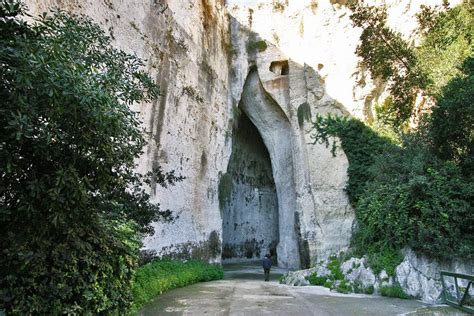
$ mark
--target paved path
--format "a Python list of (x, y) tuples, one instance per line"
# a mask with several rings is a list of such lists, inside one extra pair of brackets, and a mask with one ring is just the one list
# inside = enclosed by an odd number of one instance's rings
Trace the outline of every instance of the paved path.
[(332, 315), (336, 316), (349, 315), (415, 315), (419, 316), (444, 315), (460, 315), (455, 310), (445, 307), (430, 308), (418, 301), (387, 298), (373, 295), (365, 295), (357, 294), (347, 295), (330, 292), (327, 288), (313, 286), (301, 287), (293, 287), (279, 284), (278, 279), (285, 271), (281, 269), (272, 269), (271, 282), (263, 282), (263, 271), (256, 265), (240, 265), (225, 265), (225, 280), (201, 283), (170, 291), (161, 295), (141, 311), (140, 315), (316, 315), (321, 316)]

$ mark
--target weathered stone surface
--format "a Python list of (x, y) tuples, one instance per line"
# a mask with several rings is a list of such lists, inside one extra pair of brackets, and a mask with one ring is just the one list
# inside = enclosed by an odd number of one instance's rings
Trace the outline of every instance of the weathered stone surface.
[[(312, 67), (294, 61), (278, 46), (268, 40), (265, 50), (251, 50), (247, 48), (264, 40), (262, 35), (270, 25), (263, 24), (263, 16), (270, 11), (271, 5), (263, 4), (251, 10), (248, 8), (232, 7), (230, 11), (232, 45), (235, 51), (232, 59), (234, 72), (231, 81), (233, 98), (249, 116), (259, 130), (270, 153), (277, 192), (279, 196), (280, 242), (277, 249), (279, 264), (287, 267), (308, 266), (319, 258), (323, 258), (348, 246), (353, 220), (353, 213), (343, 190), (346, 182), (347, 159), (341, 151), (334, 158), (329, 149), (322, 145), (311, 145), (313, 141), (308, 133), (309, 124), (298, 119), (298, 108), (304, 104), (309, 104), (309, 113), (305, 113), (310, 119), (319, 113), (348, 113), (329, 102), (333, 100), (325, 94), (323, 81)], [(249, 113), (260, 107), (253, 94), (246, 99), (245, 87), (257, 84), (262, 85), (260, 90), (271, 105), (261, 109), (254, 119)], [(279, 113), (279, 119), (267, 118), (273, 113)], [(318, 110), (320, 101), (327, 105), (322, 111)], [(254, 81), (251, 85), (241, 83), (248, 82), (249, 78)], [(247, 78), (248, 69), (254, 69)], [(292, 243), (296, 237), (297, 244)]]
[[(34, 15), (55, 6), (78, 13), (88, 14), (112, 36), (114, 45), (146, 60), (146, 68), (161, 86), (162, 97), (151, 104), (137, 104), (133, 107), (140, 111), (149, 143), (144, 154), (138, 161), (138, 171), (147, 172), (160, 165), (166, 170), (174, 169), (187, 178), (182, 183), (166, 188), (153, 185), (149, 188), (154, 201), (174, 211), (175, 219), (172, 223), (155, 223), (156, 233), (144, 239), (145, 249), (157, 251), (158, 255), (199, 257), (219, 262), (222, 257), (224, 211), (218, 200), (219, 183), (222, 175), (226, 173), (232, 152), (233, 108), (240, 107), (255, 125), (269, 153), (276, 196), (263, 203), (257, 202), (257, 194), (248, 180), (235, 193), (247, 195), (249, 207), (242, 210), (238, 217), (261, 221), (259, 215), (244, 214), (243, 210), (253, 210), (257, 213), (277, 209), (278, 213), (269, 217), (268, 222), (279, 223), (261, 230), (274, 233), (248, 238), (268, 248), (277, 239), (278, 264), (287, 267), (309, 267), (349, 247), (355, 214), (344, 191), (347, 180), (348, 159), (340, 149), (334, 157), (325, 145), (313, 143), (310, 133), (310, 120), (319, 114), (351, 115), (363, 119), (371, 119), (373, 105), (384, 99), (385, 83), (372, 80), (354, 52), (362, 30), (352, 27), (346, 1), (324, 0), (285, 1), (278, 7), (274, 2), (246, 1), (250, 5), (242, 5), (236, 0), (209, 0), (195, 1), (143, 0), (127, 1), (113, 0), (101, 1), (25, 0)], [(439, 288), (437, 272), (441, 266), (452, 271), (474, 272), (467, 267), (453, 263), (438, 266), (434, 263), (409, 253), (397, 270), (397, 280), (408, 293), (430, 301), (436, 299)], [(439, 5), (443, 0), (374, 0), (370, 3), (387, 4), (389, 23), (411, 41), (419, 40), (413, 33), (416, 23), (414, 15), (422, 4)], [(352, 279), (367, 283), (374, 279), (390, 284), (392, 280), (384, 275), (375, 276), (361, 261), (361, 266), (348, 273)], [(243, 231), (257, 229), (257, 224), (250, 221)], [(259, 257), (254, 250), (251, 257)]]
[(352, 258), (341, 264), (341, 270), (345, 275), (345, 279), (350, 282), (354, 283), (358, 283), (365, 288), (376, 285), (376, 277), (371, 268), (367, 266), (367, 262), (366, 258)]
[(257, 71), (253, 70), (249, 74), (244, 86), (241, 103), (242, 109), (258, 129), (269, 152), (272, 164), (273, 175), (278, 198), (279, 217), (279, 243), (277, 247), (278, 259), (279, 266), (295, 268), (300, 266), (296, 232), (295, 227), (295, 213), (296, 192), (294, 182), (294, 165), (293, 148), (294, 132), (288, 119), (276, 102), (271, 97), (267, 95), (259, 79)]
[[(404, 252), (405, 256), (404, 260), (396, 269), (396, 280), (402, 287), (407, 294), (417, 297), (426, 302), (435, 302), (440, 300), (442, 288), (440, 277), (440, 271), (447, 271), (473, 275), (474, 266), (473, 262), (463, 262), (454, 260), (450, 262), (441, 263), (416, 254), (412, 250), (406, 249)], [(454, 288), (454, 280), (451, 278), (446, 278), (446, 283), (448, 287)], [(466, 286), (465, 282), (460, 281), (460, 286)]]
[(246, 115), (242, 113), (237, 120), (232, 137), (232, 152), (226, 175), (222, 176), (219, 184), (220, 200), (223, 217), (223, 247), (222, 258), (227, 261), (234, 260), (242, 261), (242, 258), (255, 260), (268, 253), (275, 254), (279, 238), (278, 207), (278, 201), (269, 153), (258, 131)]
[(310, 285), (309, 281), (305, 278), (318, 271), (317, 270), (316, 266), (315, 268), (305, 269), (306, 270), (291, 271), (287, 272), (283, 277), (281, 283), (284, 284), (294, 286), (303, 286)]

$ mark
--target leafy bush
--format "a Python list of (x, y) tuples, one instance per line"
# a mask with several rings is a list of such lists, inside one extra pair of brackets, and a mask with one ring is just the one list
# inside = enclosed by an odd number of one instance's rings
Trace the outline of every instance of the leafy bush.
[[(135, 159), (141, 155), (145, 142), (137, 115), (129, 107), (133, 102), (149, 101), (158, 97), (158, 88), (141, 69), (142, 63), (135, 57), (113, 48), (101, 28), (86, 17), (55, 11), (48, 15), (43, 15), (32, 24), (25, 23), (23, 8), (17, 1), (0, 0), (0, 7), (0, 230), (0, 307), (8, 314), (87, 314), (124, 313), (131, 304), (131, 283), (138, 256), (141, 234), (152, 232), (151, 222), (170, 214), (147, 202), (149, 197), (142, 188), (146, 179), (135, 173)], [(160, 169), (150, 181), (163, 184), (172, 182), (175, 178), (173, 174), (163, 174)]]
[(392, 248), (384, 248), (380, 250), (376, 249), (368, 251), (368, 265), (371, 267), (375, 274), (379, 274), (384, 269), (389, 276), (395, 276), (395, 270), (398, 265), (402, 262), (403, 258), (399, 250), (396, 250)]
[(356, 212), (357, 228), (352, 241), (359, 255), (369, 253), (369, 262), (377, 273), (382, 269), (393, 275), (395, 266), (402, 260), (398, 250), (406, 246), (434, 258), (448, 259), (454, 256), (472, 257), (474, 241), (473, 229), (474, 215), (471, 211), (474, 191), (473, 182), (463, 175), (459, 166), (452, 162), (440, 160), (432, 152), (423, 135), (405, 135), (402, 146), (397, 146), (389, 138), (379, 135), (361, 122), (353, 119), (326, 117), (318, 117), (315, 123), (315, 140), (329, 144), (329, 136), (338, 136), (349, 161), (349, 181), (346, 189)]
[(413, 298), (413, 297), (405, 293), (399, 284), (394, 284), (396, 285), (388, 286), (383, 286), (380, 288), (380, 292), (382, 296), (399, 298), (402, 299), (409, 299)]
[(285, 282), (284, 283), (286, 276), (286, 274), (285, 274), (279, 277), (279, 284), (284, 284)]
[(327, 277), (323, 276), (318, 276), (317, 273), (314, 273), (305, 278), (309, 281), (309, 283), (312, 285), (319, 286), (323, 286), (325, 283), (327, 279)]
[(331, 273), (326, 276), (318, 276), (316, 272), (306, 277), (311, 285), (323, 286), (331, 288), (334, 283), (334, 281), (339, 280), (344, 280), (344, 275), (342, 272), (340, 265), (340, 260), (336, 256), (332, 256), (328, 262), (327, 267)]
[[(356, 214), (359, 226), (354, 238), (356, 244), (365, 247), (369, 245), (387, 254), (387, 250), (397, 250), (407, 246), (432, 258), (449, 259), (455, 256), (462, 256), (468, 259), (472, 256), (474, 233), (472, 226), (474, 222), (474, 215), (472, 211), (472, 202), (474, 198), (474, 183), (463, 177), (459, 167), (452, 163), (441, 161), (428, 151), (421, 143), (415, 141), (402, 151), (388, 153), (377, 159), (371, 169), (373, 180), (366, 185), (364, 194), (359, 200), (356, 207)], [(397, 256), (390, 255), (386, 261), (397, 262)]]
[(375, 292), (374, 286), (372, 285), (366, 287), (361, 284), (360, 281), (356, 281), (352, 286), (353, 292), (355, 293), (359, 293), (371, 295)]
[(327, 268), (331, 271), (330, 278), (334, 280), (343, 280), (344, 278), (344, 274), (342, 273), (340, 260), (336, 257), (332, 256), (334, 257), (330, 257), (330, 260), (327, 266)]
[(336, 288), (336, 290), (337, 292), (346, 294), (352, 292), (352, 286), (345, 280), (341, 280), (343, 281), (340, 281)]
[(170, 289), (181, 287), (195, 283), (222, 279), (224, 275), (221, 266), (208, 264), (201, 261), (194, 260), (184, 261), (158, 260), (147, 264), (139, 268), (136, 273), (133, 285), (133, 310), (137, 312), (140, 307), (149, 302), (156, 296)]

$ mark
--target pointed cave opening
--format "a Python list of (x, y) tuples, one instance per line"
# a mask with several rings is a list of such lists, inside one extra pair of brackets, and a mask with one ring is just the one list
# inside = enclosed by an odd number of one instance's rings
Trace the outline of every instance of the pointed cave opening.
[(232, 152), (226, 174), (221, 179), (220, 187), (225, 186), (225, 192), (226, 197), (221, 206), (223, 222), (223, 245), (222, 258), (224, 262), (239, 262), (255, 260), (261, 258), (269, 252), (275, 260), (277, 256), (276, 250), (279, 240), (278, 198), (273, 177), (271, 159), (267, 149), (258, 130), (243, 111), (239, 116), (237, 126), (234, 130), (232, 138)]

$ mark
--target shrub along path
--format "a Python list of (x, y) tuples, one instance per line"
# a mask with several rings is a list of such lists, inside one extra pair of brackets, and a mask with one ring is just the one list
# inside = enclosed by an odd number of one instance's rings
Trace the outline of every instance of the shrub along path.
[[(159, 296), (151, 303), (145, 306), (141, 311), (139, 315), (249, 315), (259, 315), (263, 314), (282, 315), (380, 315), (389, 316), (410, 313), (410, 315), (434, 315), (423, 303), (413, 300), (402, 300), (370, 295), (353, 294), (349, 295), (334, 293), (325, 288), (312, 286), (302, 287), (292, 287), (278, 284), (279, 277), (286, 271), (277, 268), (273, 269), (270, 282), (263, 282), (263, 272), (259, 265), (255, 264), (224, 265), (225, 275), (224, 280), (201, 283), (170, 291)], [(443, 307), (444, 311), (443, 315), (454, 315), (452, 309), (447, 310)]]

